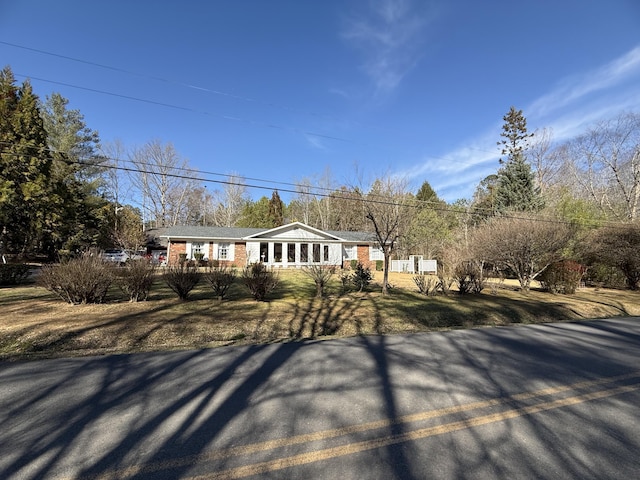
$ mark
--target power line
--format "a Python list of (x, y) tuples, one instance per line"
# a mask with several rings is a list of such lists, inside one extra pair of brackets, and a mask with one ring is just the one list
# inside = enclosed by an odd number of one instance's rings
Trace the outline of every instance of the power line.
[[(145, 74), (122, 68), (60, 54), (0, 40), (1, 44), (54, 57), (101, 68), (138, 77), (209, 93), (277, 108), (296, 113), (302, 113), (312, 116), (329, 120), (343, 122), (341, 118), (293, 108), (273, 102), (267, 102), (248, 97), (172, 80), (157, 76)], [(234, 116), (197, 110), (150, 100), (141, 99), (136, 97), (113, 93), (91, 88), (16, 73), (15, 75), (25, 78), (30, 78), (40, 81), (58, 85), (70, 87), (136, 101), (207, 115), (218, 116), (227, 120), (233, 120), (266, 127), (292, 131), (306, 135), (349, 143), (358, 143), (349, 139), (289, 127), (246, 119)], [(427, 154), (422, 156), (438, 160), (448, 160), (444, 157)], [(363, 126), (389, 132), (389, 129), (368, 125)], [(469, 149), (487, 152), (487, 150), (469, 147)], [(392, 132), (397, 135), (405, 132)], [(353, 122), (358, 125), (362, 124), (358, 122)]]
[(227, 120), (236, 121), (259, 126), (293, 132), (299, 134), (343, 142), (348, 143), (354, 143), (352, 140), (340, 137), (309, 131), (302, 130), (294, 127), (290, 127), (272, 123), (266, 123), (248, 119), (241, 117), (195, 109), (167, 103), (121, 94), (93, 88), (76, 85), (64, 82), (56, 81), (14, 72), (15, 76), (77, 89), (124, 99), (178, 110), (210, 116), (217, 117)]
[(297, 109), (273, 102), (267, 102), (252, 98), (192, 84), (173, 80), (157, 76), (142, 73), (122, 68), (60, 54), (4, 41), (0, 41), (1, 44), (54, 57), (101, 68), (129, 75), (152, 80), (168, 84), (231, 98), (248, 102), (258, 103), (264, 105), (278, 108), (296, 113), (302, 113), (317, 117), (333, 120), (341, 120), (337, 118), (314, 112)]
[[(487, 214), (489, 218), (499, 218), (519, 220), (528, 220), (573, 226), (573, 222), (558, 219), (554, 217), (547, 217), (537, 214), (533, 217), (526, 215), (511, 213), (497, 215), (494, 210), (480, 207), (466, 208), (447, 205), (440, 202), (420, 200), (413, 198), (400, 202), (390, 197), (372, 193), (365, 194), (355, 191), (349, 193), (357, 193), (357, 197), (343, 195), (338, 190), (322, 187), (310, 187), (315, 190), (308, 194), (317, 197), (339, 199), (347, 201), (358, 202), (366, 201), (373, 204), (420, 209), (425, 208), (445, 213), (469, 216), (475, 213)], [(287, 193), (300, 194), (300, 191), (287, 188), (274, 188), (272, 184), (285, 183), (255, 178), (250, 180), (270, 184), (266, 186), (228, 180), (219, 180), (197, 176), (194, 174), (201, 174), (219, 176), (236, 177), (213, 172), (208, 172), (182, 167), (171, 167), (171, 170), (185, 173), (160, 173), (152, 170), (153, 164), (142, 162), (136, 162), (105, 156), (98, 156), (98, 160), (109, 160), (117, 163), (112, 165), (77, 159), (63, 158), (58, 160), (71, 165), (75, 165), (97, 167), (132, 173), (143, 173), (153, 175), (159, 175), (186, 180), (191, 180), (222, 185), (231, 185), (262, 190), (276, 190)], [(590, 222), (585, 225), (596, 227), (603, 225), (617, 227), (617, 222), (604, 220), (599, 222)], [(38, 158), (33, 155), (25, 155), (15, 152), (1, 152), (5, 154)], [(69, 153), (47, 148), (47, 151), (65, 156)], [(117, 165), (118, 162), (134, 164), (133, 168)], [(0, 144), (11, 145), (7, 141)], [(321, 193), (317, 191), (325, 191), (330, 193)], [(237, 176), (239, 178), (245, 179), (245, 177)], [(298, 184), (286, 184), (296, 186)]]

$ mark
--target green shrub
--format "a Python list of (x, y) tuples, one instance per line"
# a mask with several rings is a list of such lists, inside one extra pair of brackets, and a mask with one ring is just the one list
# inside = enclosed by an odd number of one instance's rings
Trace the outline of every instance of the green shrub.
[(622, 289), (626, 288), (627, 285), (625, 276), (621, 270), (614, 266), (605, 265), (598, 263), (590, 266), (585, 275), (585, 283), (590, 286)]
[(163, 273), (163, 278), (167, 285), (178, 295), (181, 300), (186, 300), (193, 289), (200, 281), (201, 275), (196, 265), (191, 262), (181, 261), (176, 265), (168, 266)]
[(117, 275), (118, 275), (117, 282), (123, 293), (128, 296), (131, 302), (136, 302), (142, 300), (146, 300), (153, 283), (155, 276), (155, 265), (151, 263), (148, 259), (137, 259), (128, 261), (124, 268), (118, 270)]
[(351, 260), (350, 261), (350, 268), (353, 270), (355, 270), (359, 262), (358, 261), (358, 260), (353, 259)]
[(22, 282), (29, 276), (30, 272), (30, 266), (26, 264), (22, 264), (0, 263), (0, 286), (11, 285), (16, 285)]
[(375, 270), (378, 271), (383, 271), (383, 268), (384, 264), (383, 260), (376, 260), (375, 263)]
[(244, 283), (250, 291), (254, 299), (260, 301), (264, 301), (267, 295), (275, 289), (278, 283), (278, 278), (277, 274), (267, 268), (265, 264), (261, 262), (257, 262), (245, 267), (242, 274), (242, 279)]
[(362, 263), (358, 262), (354, 270), (351, 280), (355, 287), (360, 292), (370, 284), (373, 278), (370, 269), (367, 267), (365, 268)]
[(195, 263), (198, 265), (202, 265), (204, 261), (204, 253), (200, 252), (198, 252), (193, 255)]
[(236, 270), (225, 266), (218, 266), (213, 263), (209, 265), (207, 272), (205, 272), (204, 277), (205, 281), (210, 285), (213, 290), (215, 296), (220, 299), (223, 299), (231, 286), (234, 282), (236, 277)]
[(78, 257), (59, 264), (43, 266), (39, 279), (40, 285), (59, 296), (63, 300), (72, 304), (100, 303), (104, 301), (114, 277), (112, 267), (104, 262), (96, 255), (85, 254)]

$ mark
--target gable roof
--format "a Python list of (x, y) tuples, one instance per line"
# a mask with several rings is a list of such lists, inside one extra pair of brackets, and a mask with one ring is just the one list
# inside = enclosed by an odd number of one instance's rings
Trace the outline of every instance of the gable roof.
[[(276, 239), (279, 234), (298, 229), (318, 236), (323, 237), (327, 240), (336, 241), (351, 242), (355, 243), (360, 242), (371, 243), (376, 241), (375, 235), (370, 232), (332, 231), (326, 231), (314, 228), (300, 222), (294, 222), (289, 224), (273, 228), (250, 228), (228, 227), (190, 226), (178, 226), (168, 227), (164, 233), (160, 235), (162, 238), (173, 239), (188, 240), (192, 239), (205, 240), (217, 239), (222, 240), (242, 240), (247, 241), (265, 239)], [(284, 236), (281, 239), (286, 240)]]
[(323, 238), (331, 240), (342, 240), (338, 235), (334, 235), (299, 222), (294, 222), (292, 223), (280, 226), (270, 229), (248, 236), (247, 239), (270, 238), (278, 237), (287, 238), (296, 238), (300, 239), (305, 238), (309, 235), (313, 238)]

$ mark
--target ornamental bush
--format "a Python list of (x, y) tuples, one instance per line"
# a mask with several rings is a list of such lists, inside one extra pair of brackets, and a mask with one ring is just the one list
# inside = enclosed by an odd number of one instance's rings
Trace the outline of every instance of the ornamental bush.
[(222, 300), (234, 282), (236, 277), (236, 270), (226, 266), (217, 266), (217, 262), (209, 265), (208, 269), (204, 274), (204, 279), (211, 287), (215, 296), (219, 299)]
[(256, 301), (264, 301), (267, 295), (273, 291), (278, 284), (278, 277), (276, 273), (268, 269), (264, 263), (258, 262), (259, 263), (254, 263), (244, 268), (242, 274), (242, 278), (243, 282), (247, 287)]
[(98, 256), (87, 253), (59, 264), (47, 265), (43, 267), (39, 279), (40, 285), (52, 292), (68, 303), (74, 304), (103, 303), (114, 278), (113, 267), (107, 264)]
[(413, 276), (413, 280), (417, 287), (420, 293), (428, 296), (436, 293), (439, 283), (437, 279), (431, 276), (421, 274)]
[(198, 271), (198, 267), (193, 262), (183, 261), (179, 261), (177, 265), (168, 266), (163, 273), (163, 278), (167, 285), (178, 295), (181, 300), (186, 300), (193, 289), (200, 281), (202, 274)]
[(585, 273), (585, 268), (577, 262), (569, 260), (565, 260), (551, 264), (540, 276), (539, 280), (543, 289), (551, 293), (574, 294), (576, 290), (579, 286)]
[(373, 278), (373, 276), (369, 268), (364, 266), (362, 263), (358, 262), (354, 270), (351, 280), (355, 287), (360, 292), (370, 284)]
[(484, 273), (484, 266), (482, 262), (474, 261), (463, 261), (455, 269), (454, 274), (455, 280), (458, 284), (458, 292), (461, 294), (466, 294), (471, 293), (478, 294), (482, 292), (486, 284), (486, 281)]
[(301, 271), (307, 276), (312, 279), (316, 287), (316, 298), (320, 298), (324, 296), (328, 283), (336, 271), (335, 266), (331, 265), (311, 264), (313, 265), (304, 266)]
[(127, 262), (124, 268), (118, 269), (117, 274), (118, 276), (117, 281), (118, 285), (124, 294), (128, 296), (130, 302), (135, 302), (147, 299), (150, 290), (154, 282), (156, 266), (147, 259), (135, 259)]

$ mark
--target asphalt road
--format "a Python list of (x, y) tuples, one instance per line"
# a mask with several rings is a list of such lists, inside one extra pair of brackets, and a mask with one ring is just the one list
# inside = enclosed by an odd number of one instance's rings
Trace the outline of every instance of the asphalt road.
[(627, 479), (640, 477), (640, 318), (580, 322), (395, 336), (369, 337), (248, 347), (0, 364), (0, 479), (77, 478), (223, 479), (227, 478), (330, 479), (589, 479)]

